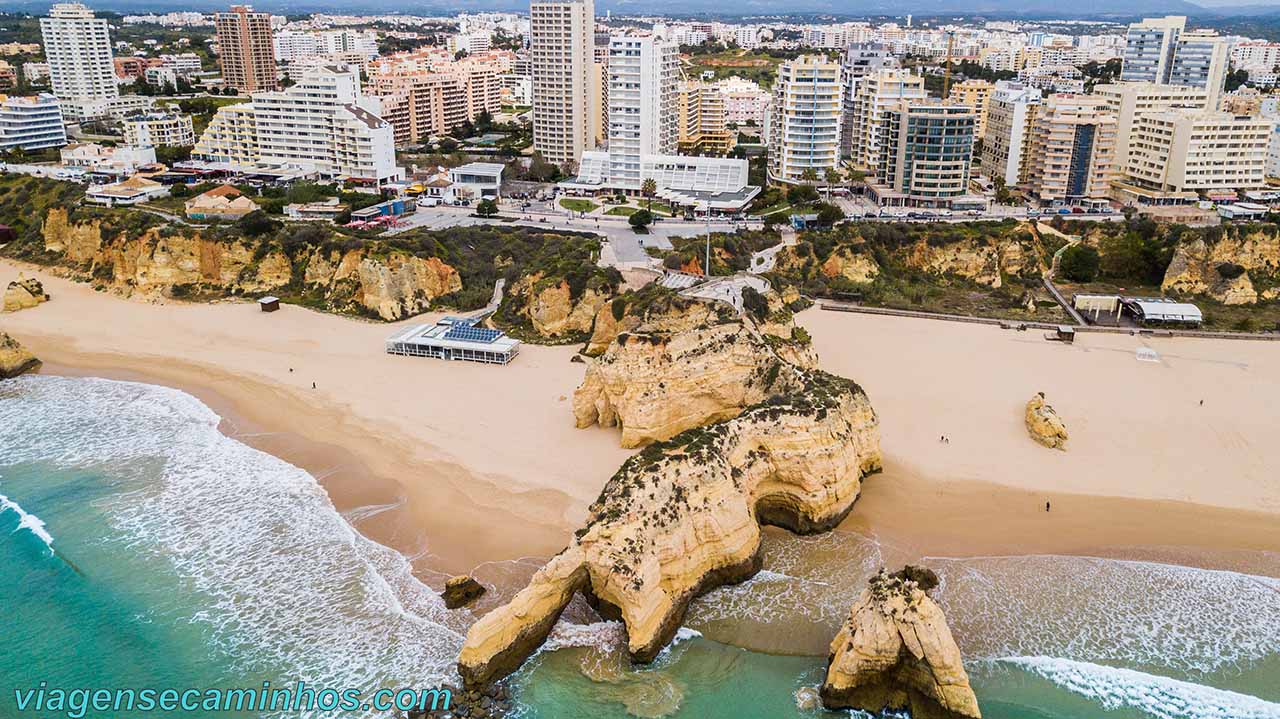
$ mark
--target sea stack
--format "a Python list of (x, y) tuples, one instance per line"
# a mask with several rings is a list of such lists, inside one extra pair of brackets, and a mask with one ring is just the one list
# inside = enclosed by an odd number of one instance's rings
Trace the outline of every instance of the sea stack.
[(445, 587), (441, 594), (447, 608), (452, 610), (466, 606), (486, 593), (486, 589), (480, 582), (467, 575), (453, 576), (447, 580)]
[(883, 569), (869, 580), (869, 585), (853, 605), (850, 614), (831, 643), (827, 676), (821, 688), (822, 704), (829, 709), (856, 709), (874, 714), (887, 710), (908, 710), (914, 719), (979, 719), (981, 714), (962, 662), (961, 656), (940, 608), (927, 594), (937, 583), (937, 576), (928, 569), (910, 566), (891, 574)]
[(40, 366), (41, 362), (30, 352), (24, 348), (21, 344), (6, 333), (0, 331), (0, 380), (15, 377), (28, 371), (32, 371)]
[(469, 687), (485, 685), (514, 671), (541, 645), (569, 601), (580, 591), (604, 617), (624, 621), (632, 661), (649, 662), (672, 639), (692, 598), (719, 586), (748, 579), (761, 569), (761, 527), (767, 523), (801, 533), (825, 532), (838, 524), (853, 507), (865, 476), (881, 469), (878, 420), (864, 392), (853, 382), (821, 372), (785, 365), (779, 368), (779, 386), (789, 388), (728, 420), (682, 432), (671, 439), (651, 445), (627, 460), (590, 507), (588, 520), (562, 552), (550, 560), (509, 603), (494, 610), (471, 627), (459, 658), (458, 671)]
[(1045, 394), (1041, 392), (1031, 398), (1026, 404), (1024, 418), (1027, 430), (1033, 440), (1049, 448), (1064, 450), (1068, 437), (1068, 433), (1065, 425), (1052, 406), (1048, 405), (1045, 400)]
[(10, 282), (3, 297), (3, 312), (15, 312), (20, 310), (32, 308), (50, 299), (49, 295), (45, 292), (41, 282), (34, 278), (26, 278), (20, 274), (18, 278)]

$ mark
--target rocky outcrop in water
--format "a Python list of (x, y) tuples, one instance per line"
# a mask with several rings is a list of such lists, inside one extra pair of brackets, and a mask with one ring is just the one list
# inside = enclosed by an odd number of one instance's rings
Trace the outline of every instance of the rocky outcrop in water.
[(18, 279), (10, 282), (3, 297), (3, 312), (14, 312), (35, 307), (41, 303), (49, 301), (50, 297), (44, 290), (42, 283), (34, 278), (29, 278), (19, 275)]
[(1032, 439), (1046, 447), (1065, 450), (1065, 445), (1068, 439), (1068, 433), (1064, 423), (1053, 408), (1046, 403), (1044, 393), (1038, 393), (1027, 402), (1024, 413), (1024, 419), (1027, 430)]
[(636, 454), (610, 479), (568, 547), (547, 563), (509, 603), (491, 612), (470, 628), (457, 669), (468, 685), (482, 685), (514, 671), (543, 641), (572, 597), (581, 591), (604, 617), (621, 619), (626, 626), (630, 656), (636, 661), (649, 662), (672, 639), (692, 598), (712, 588), (746, 579), (760, 569), (761, 525), (775, 525), (806, 534), (832, 529), (851, 510), (865, 476), (880, 469), (878, 420), (864, 392), (852, 382), (815, 370), (779, 363), (774, 381), (779, 392), (730, 419), (683, 432)]
[(875, 714), (888, 710), (909, 710), (914, 719), (980, 719), (980, 712), (958, 649), (939, 606), (927, 594), (938, 582), (932, 571), (910, 566), (892, 575), (881, 569), (854, 603), (849, 615), (830, 645), (827, 675), (821, 689), (822, 704), (829, 709), (855, 709)]
[(456, 609), (468, 605), (486, 593), (486, 588), (471, 576), (462, 575), (453, 577), (447, 580), (441, 595), (447, 609)]
[(8, 379), (38, 368), (41, 363), (35, 356), (7, 333), (0, 331), (0, 379)]

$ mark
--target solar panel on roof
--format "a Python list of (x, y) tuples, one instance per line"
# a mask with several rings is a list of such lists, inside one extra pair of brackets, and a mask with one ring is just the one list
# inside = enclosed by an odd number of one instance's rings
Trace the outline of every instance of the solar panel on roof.
[(497, 339), (502, 335), (502, 331), (486, 328), (469, 326), (457, 325), (450, 328), (444, 335), (445, 339), (464, 341), (472, 341), (490, 343)]

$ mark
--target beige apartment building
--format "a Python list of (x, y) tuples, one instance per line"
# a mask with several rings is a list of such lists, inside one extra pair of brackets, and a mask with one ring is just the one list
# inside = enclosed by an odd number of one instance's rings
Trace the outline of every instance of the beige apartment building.
[(219, 52), (219, 60), (224, 84), (244, 93), (278, 89), (278, 79), (270, 17), (269, 13), (253, 11), (250, 6), (232, 6), (229, 12), (220, 12), (215, 15), (215, 26)]
[(1273, 122), (1263, 118), (1190, 110), (1173, 110), (1141, 115), (1130, 132), (1130, 145), (1124, 180), (1116, 185), (1115, 196), (1126, 203), (1168, 204), (1194, 201), (1203, 193), (1225, 192), (1262, 187), (1265, 183), (1268, 144), (1273, 128)]
[(880, 121), (885, 111), (904, 100), (924, 101), (927, 97), (923, 78), (905, 69), (887, 68), (867, 74), (858, 83), (854, 93), (848, 118), (853, 125), (849, 133), (851, 158), (855, 166), (873, 172), (880, 162)]
[(1042, 93), (1039, 89), (1011, 81), (998, 81), (994, 87), (988, 105), (986, 132), (983, 142), (979, 160), (981, 173), (995, 182), (996, 178), (1002, 178), (1006, 187), (1011, 189), (1022, 183), (1025, 178), (1025, 164), (1036, 114), (1042, 101)]
[(467, 122), (475, 120), (482, 112), (495, 113), (501, 109), (502, 78), (496, 68), (486, 63), (469, 63), (465, 61), (415, 68), (401, 65), (371, 75), (366, 92), (382, 100), (382, 118), (393, 124), (396, 144), (412, 144), (430, 136), (440, 136)]
[(1106, 200), (1113, 170), (1117, 122), (1104, 99), (1094, 96), (1067, 94), (1054, 94), (1048, 96), (1037, 113), (1031, 131), (1025, 174), (1028, 193), (1044, 205), (1058, 205), (1081, 200)]
[(988, 81), (977, 79), (967, 79), (951, 86), (948, 97), (953, 102), (969, 107), (974, 111), (976, 120), (975, 127), (975, 137), (979, 139), (985, 137), (988, 118), (990, 100), (994, 85)]
[(580, 162), (583, 151), (594, 148), (600, 114), (600, 92), (593, 92), (592, 76), (596, 71), (594, 33), (594, 5), (592, 0), (559, 0), (530, 3), (530, 51), (533, 106), (533, 148), (549, 161), (561, 165)]
[(1189, 86), (1162, 84), (1151, 82), (1123, 82), (1095, 86), (1093, 95), (1104, 99), (1117, 121), (1116, 148), (1114, 168), (1117, 173), (1123, 173), (1127, 165), (1132, 131), (1138, 118), (1143, 115), (1182, 108), (1200, 110), (1209, 110), (1209, 92), (1203, 88)]
[(822, 55), (804, 55), (779, 65), (768, 127), (769, 175), (776, 180), (791, 183), (802, 181), (806, 171), (812, 171), (820, 181), (827, 170), (837, 168), (840, 161), (840, 130), (842, 118), (842, 65)]
[(880, 205), (946, 208), (968, 199), (968, 189), (972, 162), (976, 112), (968, 106), (948, 101), (930, 100), (926, 101), (901, 101), (883, 113), (881, 124), (881, 158), (870, 191)]
[(717, 85), (694, 81), (682, 81), (679, 86), (677, 100), (678, 124), (678, 141), (681, 154), (725, 155), (732, 149), (734, 133), (727, 127), (725, 98)]

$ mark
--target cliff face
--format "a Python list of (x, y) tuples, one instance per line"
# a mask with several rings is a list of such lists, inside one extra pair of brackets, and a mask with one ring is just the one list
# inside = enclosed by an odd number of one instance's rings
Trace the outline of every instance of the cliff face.
[(403, 252), (393, 251), (374, 254), (364, 247), (343, 252), (318, 250), (308, 257), (302, 279), (307, 288), (320, 293), (332, 308), (344, 311), (368, 311), (385, 320), (392, 321), (427, 311), (434, 299), (461, 289), (461, 280), (455, 269), (434, 257), (422, 258)]
[(597, 356), (605, 352), (621, 333), (630, 332), (643, 325), (653, 330), (674, 333), (683, 332), (733, 318), (733, 312), (724, 305), (686, 298), (652, 283), (640, 291), (622, 295), (603, 305), (597, 313), (592, 326), (592, 333), (583, 352), (591, 356)]
[(26, 278), (20, 275), (18, 279), (10, 282), (3, 297), (2, 312), (15, 312), (20, 310), (32, 308), (50, 299), (49, 295), (45, 292), (42, 283), (34, 278)]
[[(1192, 295), (1207, 295), (1225, 304), (1255, 304), (1259, 297), (1250, 278), (1251, 274), (1280, 279), (1280, 233), (1256, 226), (1222, 228), (1221, 236), (1211, 241), (1200, 238), (1178, 244), (1160, 287), (1167, 292)], [(1231, 277), (1233, 268), (1243, 269), (1244, 273)]]
[(780, 368), (792, 391), (752, 407), (732, 419), (679, 434), (630, 458), (607, 484), (569, 546), (544, 566), (510, 603), (491, 612), (471, 628), (459, 659), (459, 672), (469, 685), (482, 685), (514, 671), (542, 642), (575, 592), (583, 591), (605, 617), (620, 618), (626, 625), (629, 652), (634, 661), (649, 662), (673, 636), (692, 598), (716, 586), (746, 579), (759, 570), (761, 524), (769, 524), (808, 534), (833, 528), (851, 509), (866, 475), (880, 468), (878, 420), (865, 394), (855, 384), (821, 372), (788, 366)]
[(272, 293), (300, 285), (317, 295), (329, 310), (366, 313), (391, 321), (427, 311), (434, 299), (461, 289), (462, 283), (456, 270), (435, 257), (423, 258), (397, 250), (375, 252), (365, 247), (345, 251), (316, 249), (292, 258), (279, 249), (256, 247), (246, 240), (218, 241), (195, 234), (165, 234), (155, 227), (133, 237), (125, 233), (104, 238), (100, 222), (70, 223), (64, 209), (51, 209), (42, 228), (46, 250), (59, 253), (72, 269), (86, 272), (111, 290), (127, 296), (156, 298), (195, 291), (216, 294)]
[(873, 281), (880, 273), (880, 267), (870, 255), (864, 252), (859, 252), (848, 246), (841, 246), (834, 251), (821, 266), (821, 272), (828, 277), (840, 277), (857, 284), (864, 284)]
[(670, 331), (664, 321), (639, 326), (630, 332), (620, 334), (604, 353), (589, 364), (584, 380), (573, 397), (576, 426), (581, 428), (597, 423), (605, 427), (622, 426), (621, 446), (632, 447), (672, 437), (687, 429), (734, 416), (745, 408), (785, 389), (790, 374), (782, 371), (789, 366), (814, 367), (817, 361), (808, 344), (765, 334), (750, 319), (719, 321), (687, 330)]
[(8, 379), (38, 368), (41, 363), (32, 353), (27, 350), (16, 340), (0, 330), (0, 379)]
[(937, 581), (932, 572), (910, 567), (891, 575), (881, 569), (854, 603), (850, 614), (831, 643), (827, 676), (821, 689), (822, 703), (829, 709), (852, 708), (876, 714), (886, 710), (908, 710), (915, 719), (979, 719), (980, 712), (959, 652), (939, 607), (926, 593)]
[(933, 245), (922, 239), (916, 242), (906, 254), (906, 266), (933, 274), (952, 274), (994, 288), (1000, 288), (1003, 283), (1002, 274), (1019, 274), (1036, 269), (1035, 253), (1024, 243), (1010, 237), (971, 239), (940, 245)]
[(546, 281), (542, 272), (537, 272), (522, 278), (510, 289), (511, 300), (519, 304), (519, 315), (527, 320), (535, 333), (541, 337), (552, 339), (579, 337), (591, 332), (596, 318), (611, 296), (610, 288), (587, 287), (575, 298), (568, 280)]

